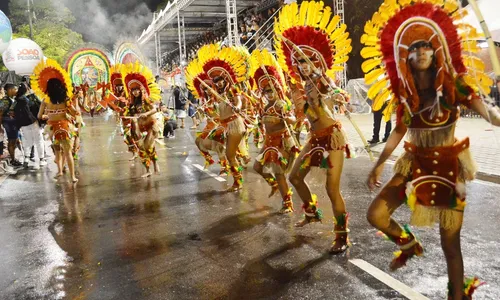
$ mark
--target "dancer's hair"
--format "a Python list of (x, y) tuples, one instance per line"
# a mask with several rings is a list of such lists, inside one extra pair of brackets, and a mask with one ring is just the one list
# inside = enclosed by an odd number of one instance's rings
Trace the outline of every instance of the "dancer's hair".
[(60, 104), (65, 102), (67, 97), (67, 90), (63, 83), (58, 79), (56, 78), (52, 78), (48, 80), (47, 85), (47, 93), (49, 96), (50, 102), (53, 104)]

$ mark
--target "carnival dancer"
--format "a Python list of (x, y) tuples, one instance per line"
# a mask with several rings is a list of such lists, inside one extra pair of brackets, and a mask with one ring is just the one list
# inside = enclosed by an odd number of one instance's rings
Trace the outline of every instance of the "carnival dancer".
[(254, 170), (262, 176), (268, 183), (271, 187), (270, 197), (274, 195), (277, 190), (279, 190), (283, 200), (280, 212), (285, 213), (293, 212), (292, 190), (288, 185), (286, 175), (293, 163), (296, 156), (299, 151), (294, 139), (293, 132), (289, 129), (296, 121), (291, 108), (291, 102), (285, 97), (284, 76), (274, 56), (267, 51), (254, 50), (252, 54), (251, 67), (251, 73), (255, 87), (260, 90), (260, 94), (268, 101), (261, 114), (261, 121), (265, 128), (264, 144), (257, 157), (254, 166)]
[(70, 103), (75, 114), (74, 124), (75, 128), (74, 140), (72, 149), (73, 159), (78, 160), (79, 158), (78, 153), (81, 147), (81, 131), (84, 125), (83, 118), (81, 113), (80, 104), (79, 104), (83, 99), (84, 95), (83, 91), (81, 87), (76, 87), (75, 92), (76, 90), (76, 94)]
[(457, 1), (439, 5), (437, 1), (425, 0), (417, 1), (386, 1), (365, 27), (366, 34), (361, 38), (366, 47), (360, 52), (366, 60), (363, 64), (366, 84), (373, 84), (369, 91), (370, 98), (375, 99), (374, 106), (381, 106), (388, 97), (392, 97), (392, 102), (386, 109), (385, 115), (390, 117), (393, 107), (397, 106), (397, 124), (380, 157), (369, 176), (368, 183), (371, 189), (381, 185), (379, 179), (385, 162), (406, 134), (405, 152), (397, 161), (394, 169), (395, 174), (379, 193), (370, 206), (367, 216), (370, 223), (381, 231), (401, 249), (390, 264), (391, 270), (401, 269), (413, 256), (423, 256), (423, 246), (408, 226), (401, 226), (391, 216), (397, 208), (406, 202), (413, 212), (410, 224), (417, 226), (433, 226), (436, 222), (440, 225), (441, 245), (448, 265), (449, 291), (448, 299), (471, 299), (472, 292), (481, 284), (477, 278), (466, 279), (464, 285), (464, 270), (460, 242), (460, 234), (466, 201), (465, 182), (474, 179), (476, 168), (469, 150), (469, 139), (458, 140), (455, 136), (455, 127), (460, 114), (460, 105), (464, 105), (475, 111), (496, 126), (500, 126), (500, 115), (498, 109), (484, 104), (477, 92), (482, 90), (487, 94), (492, 82), (482, 71), (483, 64), (477, 57), (468, 57), (463, 53), (477, 51), (476, 42), (478, 35), (472, 26), (460, 22), (464, 13)]
[(141, 160), (146, 169), (146, 173), (141, 177), (148, 177), (152, 175), (150, 168), (152, 162), (155, 174), (159, 174), (159, 167), (157, 161), (158, 160), (155, 146), (155, 142), (161, 129), (155, 115), (158, 111), (154, 103), (161, 100), (160, 87), (156, 84), (151, 70), (137, 62), (133, 64), (124, 65), (122, 71), (123, 80), (126, 87), (126, 92), (129, 96), (129, 105), (126, 107), (123, 119), (131, 119), (131, 129), (134, 140), (138, 147)]
[(135, 141), (139, 139), (132, 131), (132, 120), (127, 118), (123, 118), (129, 104), (123, 82), (123, 76), (122, 71), (125, 65), (119, 64), (112, 66), (110, 71), (111, 75), (110, 78), (111, 88), (112, 92), (107, 95), (106, 101), (108, 106), (117, 113), (121, 120), (121, 130), (124, 138), (124, 142), (127, 146), (128, 150), (132, 155), (132, 158), (128, 159), (133, 162), (138, 156), (139, 149)]
[(243, 181), (242, 174), (242, 168), (237, 160), (237, 152), (246, 130), (241, 113), (241, 100), (235, 87), (236, 84), (246, 80), (248, 67), (245, 58), (237, 48), (231, 47), (221, 48), (215, 44), (202, 46), (198, 52), (198, 59), (203, 66), (203, 70), (214, 83), (215, 89), (210, 88), (202, 80), (202, 85), (209, 88), (210, 93), (216, 97), (219, 102), (220, 121), (225, 130), (226, 142), (226, 154), (234, 181), (232, 187), (227, 191), (237, 191), (241, 189)]
[(213, 87), (213, 83), (205, 73), (202, 66), (196, 58), (189, 63), (186, 70), (187, 86), (195, 97), (200, 100), (200, 104), (197, 109), (207, 117), (207, 123), (205, 127), (195, 140), (196, 145), (205, 160), (205, 168), (215, 163), (209, 151), (213, 151), (217, 153), (221, 167), (220, 175), (228, 174), (230, 170), (226, 157), (225, 150), (225, 139), (224, 128), (220, 126), (220, 119), (217, 101), (214, 95), (210, 94), (206, 86), (202, 85), (201, 80), (207, 85)]
[(319, 167), (327, 170), (326, 189), (332, 205), (334, 216), (334, 228), (335, 238), (330, 250), (333, 254), (344, 252), (350, 245), (348, 237), (348, 215), (346, 211), (345, 202), (340, 191), (340, 180), (345, 156), (350, 157), (351, 152), (348, 146), (348, 142), (340, 121), (335, 118), (329, 107), (334, 102), (344, 103), (349, 100), (345, 93), (336, 87), (328, 75), (333, 76), (333, 72), (344, 69), (342, 64), (348, 59), (347, 55), (351, 50), (350, 41), (345, 24), (339, 24), (340, 20), (339, 16), (333, 16), (330, 7), (325, 7), (323, 2), (313, 2), (303, 1), (300, 6), (294, 3), (284, 6), (275, 25), (276, 41), (278, 60), (284, 72), (288, 73), (299, 83), (304, 86), (305, 96), (304, 111), (311, 125), (311, 130), (309, 140), (302, 150), (291, 171), (290, 180), (302, 200), (305, 214), (304, 219), (295, 225), (301, 227), (313, 222), (321, 221), (322, 214), (318, 207), (317, 195), (312, 194), (305, 180), (312, 167)]
[(38, 116), (42, 120), (47, 120), (49, 135), (53, 143), (52, 145), (55, 156), (55, 162), (58, 168), (58, 172), (55, 178), (60, 178), (63, 174), (65, 161), (67, 163), (71, 177), (72, 182), (76, 183), (78, 180), (75, 175), (75, 170), (72, 152), (73, 142), (75, 130), (73, 123), (77, 112), (74, 110), (70, 100), (73, 96), (71, 81), (66, 71), (60, 67), (56, 61), (51, 59), (47, 59), (41, 62), (34, 68), (34, 73), (31, 77), (32, 87), (37, 96), (45, 100), (41, 105)]

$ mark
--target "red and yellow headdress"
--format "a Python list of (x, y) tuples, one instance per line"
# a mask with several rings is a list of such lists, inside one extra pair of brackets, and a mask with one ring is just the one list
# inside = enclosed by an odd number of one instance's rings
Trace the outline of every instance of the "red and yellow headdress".
[(123, 86), (123, 77), (122, 73), (123, 65), (121, 64), (115, 64), (117, 65), (113, 65), (110, 70), (110, 81), (112, 88), (113, 92), (115, 90), (116, 86), (122, 84)]
[(281, 36), (293, 43), (319, 68), (331, 78), (335, 78), (335, 72), (344, 70), (343, 64), (348, 60), (348, 54), (352, 51), (351, 43), (345, 24), (340, 24), (340, 18), (337, 14), (332, 17), (331, 7), (325, 6), (323, 2), (305, 1), (299, 5), (295, 2), (288, 5), (284, 6), (279, 15), (278, 21), (275, 23), (274, 28), (276, 35), (275, 45), (279, 63), (285, 73), (289, 73), (296, 80), (300, 79), (296, 61), (299, 57), (294, 50)]
[(196, 99), (206, 98), (203, 92), (201, 80), (205, 82), (211, 86), (211, 81), (210, 79), (203, 69), (203, 66), (199, 62), (198, 58), (194, 58), (188, 65), (186, 69), (186, 84), (187, 88), (191, 91)]
[(155, 79), (151, 70), (137, 61), (137, 62), (129, 64), (123, 65), (121, 69), (123, 79), (127, 96), (130, 94), (132, 89), (139, 87), (142, 91), (146, 93), (150, 100), (157, 102), (161, 101), (161, 91), (159, 87), (155, 81)]
[(72, 83), (68, 74), (55, 60), (49, 58), (41, 61), (35, 68), (34, 72), (30, 79), (32, 87), (35, 93), (46, 102), (49, 102), (49, 96), (47, 93), (47, 82), (51, 79), (55, 78), (61, 81), (66, 88), (67, 92), (67, 96), (70, 100), (73, 96), (73, 90)]
[(251, 65), (250, 72), (254, 89), (263, 89), (272, 83), (275, 89), (281, 94), (280, 98), (284, 99), (285, 78), (283, 73), (275, 57), (265, 49), (263, 50), (254, 50), (252, 53), (250, 63), (251, 61)]
[(242, 50), (235, 47), (230, 47), (220, 48), (220, 46), (216, 44), (208, 44), (199, 49), (197, 58), (205, 73), (212, 79), (218, 76), (220, 76), (224, 78), (232, 85), (243, 82), (247, 79), (248, 71), (248, 59)]
[[(368, 92), (369, 98), (373, 99), (373, 108), (378, 111), (386, 100), (391, 97), (395, 103), (403, 103), (412, 113), (419, 110), (420, 102), (410, 66), (409, 48), (419, 42), (424, 42), (432, 46), (436, 71), (435, 87), (438, 99), (446, 92), (445, 100), (449, 104), (455, 103), (456, 84), (460, 82), (474, 90), (488, 93), (492, 81), (482, 71), (485, 65), (478, 58), (466, 56), (463, 52), (478, 52), (476, 40), (481, 37), (472, 26), (459, 22), (466, 14), (457, 1), (431, 0), (386, 0), (365, 26), (365, 32), (360, 41), (366, 46), (360, 53), (365, 60), (362, 66), (366, 83), (372, 85)], [(389, 105), (386, 110), (385, 116), (389, 118), (394, 105)]]

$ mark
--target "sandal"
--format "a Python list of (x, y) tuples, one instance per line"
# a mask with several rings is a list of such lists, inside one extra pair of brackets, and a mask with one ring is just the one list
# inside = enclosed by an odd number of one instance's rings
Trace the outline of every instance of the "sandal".
[(334, 228), (335, 238), (333, 242), (329, 252), (332, 254), (339, 254), (344, 252), (351, 247), (351, 243), (350, 243), (348, 235), (350, 231), (347, 226), (348, 222), (349, 214), (345, 213), (337, 217), (334, 217), (334, 221), (335, 225)]
[(295, 227), (302, 227), (311, 223), (319, 222), (322, 223), (323, 215), (321, 209), (318, 208), (317, 200), (317, 196), (314, 194), (312, 194), (311, 200), (307, 205), (307, 207), (305, 203), (303, 206), (304, 212), (304, 216), (303, 220), (300, 221), (295, 224)]
[(294, 211), (293, 206), (292, 197), (293, 193), (291, 188), (290, 187), (286, 195), (283, 200), (282, 207), (280, 210), (281, 215), (282, 214), (285, 214), (290, 213)]

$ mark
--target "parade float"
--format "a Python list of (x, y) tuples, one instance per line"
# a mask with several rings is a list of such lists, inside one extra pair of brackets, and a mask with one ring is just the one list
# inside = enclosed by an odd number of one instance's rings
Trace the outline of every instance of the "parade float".
[(99, 103), (106, 91), (106, 85), (109, 81), (112, 62), (110, 58), (110, 54), (104, 49), (97, 47), (82, 47), (71, 52), (66, 60), (65, 66), (75, 87), (83, 90), (84, 96), (79, 102), (83, 112), (90, 113), (92, 111), (97, 114), (104, 110), (101, 104)]

